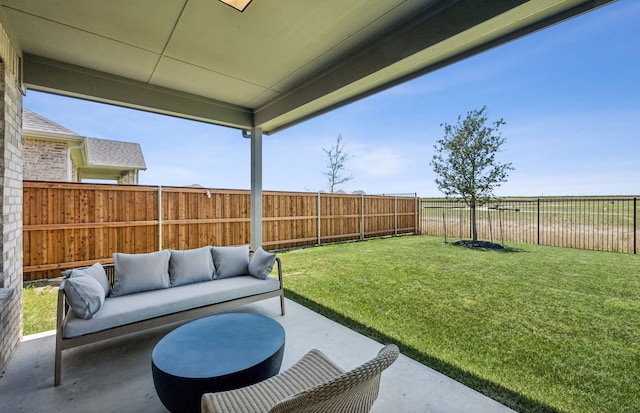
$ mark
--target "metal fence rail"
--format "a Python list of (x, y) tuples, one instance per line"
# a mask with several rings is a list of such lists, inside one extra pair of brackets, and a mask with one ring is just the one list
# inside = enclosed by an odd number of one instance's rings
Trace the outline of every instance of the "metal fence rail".
[[(640, 214), (637, 197), (618, 197), (562, 198), (548, 198), (514, 199), (503, 199), (490, 202), (477, 208), (477, 225), (479, 238), (496, 242), (515, 242), (593, 250), (631, 253), (636, 254), (640, 228), (639, 222)], [(453, 199), (421, 199), (421, 234), (464, 239), (471, 237), (470, 208), (461, 200)]]

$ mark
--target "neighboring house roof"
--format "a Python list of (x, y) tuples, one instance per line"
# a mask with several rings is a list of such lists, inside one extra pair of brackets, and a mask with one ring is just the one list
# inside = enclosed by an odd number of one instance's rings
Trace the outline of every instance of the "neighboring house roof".
[(81, 138), (81, 136), (70, 130), (26, 108), (23, 108), (23, 131), (27, 131), (39, 135), (41, 134), (53, 136), (61, 135), (65, 135), (76, 138)]
[(84, 178), (107, 179), (117, 179), (119, 172), (134, 170), (147, 170), (146, 165), (140, 144), (128, 142), (85, 137), (81, 136), (70, 130), (26, 108), (23, 108), (23, 135), (43, 139), (49, 139), (64, 140), (68, 142), (73, 142), (70, 147), (70, 154), (78, 170)]
[(126, 167), (132, 169), (139, 169), (146, 170), (146, 166), (140, 144), (136, 143), (125, 142), (110, 140), (91, 138), (85, 138), (85, 142), (87, 150), (87, 166), (111, 166)]

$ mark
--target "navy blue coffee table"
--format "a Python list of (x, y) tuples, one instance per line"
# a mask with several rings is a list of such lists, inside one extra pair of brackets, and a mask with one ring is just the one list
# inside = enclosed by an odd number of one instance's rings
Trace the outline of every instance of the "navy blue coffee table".
[(273, 319), (261, 315), (242, 313), (232, 313), (211, 316), (196, 320), (175, 329), (159, 341), (152, 352), (152, 371), (155, 388), (160, 399), (166, 408), (173, 413), (182, 412), (200, 412), (201, 397), (204, 393), (230, 390), (257, 383), (277, 374), (280, 369), (284, 350), (285, 332), (281, 325)]

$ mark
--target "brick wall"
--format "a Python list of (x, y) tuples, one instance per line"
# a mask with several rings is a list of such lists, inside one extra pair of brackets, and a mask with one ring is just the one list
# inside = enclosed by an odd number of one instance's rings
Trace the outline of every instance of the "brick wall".
[(63, 141), (54, 141), (25, 137), (23, 141), (24, 149), (23, 160), (24, 158), (24, 180), (30, 180), (61, 181), (68, 181), (68, 173), (67, 144)]
[(19, 345), (22, 334), (22, 223), (22, 192), (23, 169), (22, 164), (22, 95), (16, 79), (10, 70), (5, 70), (5, 63), (0, 61), (0, 206), (3, 218), (0, 225), (0, 364), (1, 372)]
[(137, 185), (138, 183), (138, 175), (136, 170), (133, 170), (129, 171), (123, 172), (118, 180), (118, 184), (122, 184)]

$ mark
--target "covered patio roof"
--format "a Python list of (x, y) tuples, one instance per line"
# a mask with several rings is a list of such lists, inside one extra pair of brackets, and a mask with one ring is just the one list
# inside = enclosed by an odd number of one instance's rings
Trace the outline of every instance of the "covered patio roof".
[(172, 115), (245, 130), (259, 128), (264, 134), (270, 134), (305, 120), (605, 4), (613, 0), (514, 0), (492, 1), (464, 0), (334, 0), (316, 1), (282, 0), (275, 1), (253, 0), (242, 13), (216, 0), (146, 0), (78, 1), (1, 0), (0, 20), (22, 58), (23, 84), (29, 88)]

